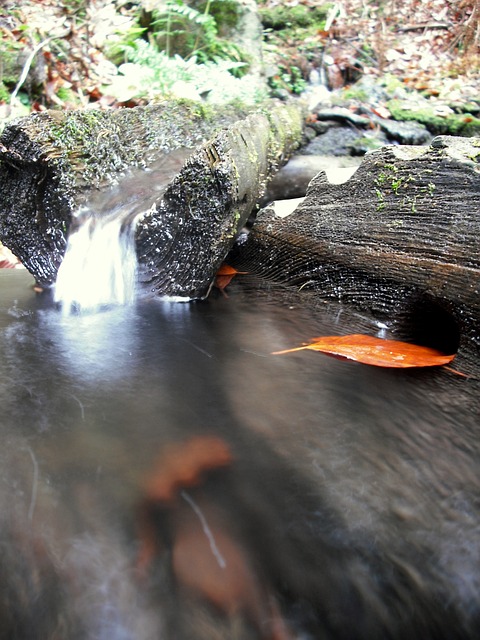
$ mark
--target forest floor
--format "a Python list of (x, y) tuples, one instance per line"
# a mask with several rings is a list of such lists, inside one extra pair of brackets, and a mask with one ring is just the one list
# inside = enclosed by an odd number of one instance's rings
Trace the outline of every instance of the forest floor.
[[(324, 28), (301, 41), (294, 37), (285, 43), (298, 50), (319, 47), (341, 66), (354, 59), (361, 63), (362, 73), (377, 76), (389, 73), (401, 78), (409, 88), (438, 94), (446, 86), (456, 85), (460, 89), (474, 87), (478, 93), (480, 77), (480, 3), (476, 0), (386, 0), (382, 2), (366, 2), (362, 0), (344, 0), (331, 5)], [(291, 10), (301, 4), (313, 7), (326, 4), (320, 0), (287, 0), (281, 3), (276, 0), (265, 0), (261, 5), (272, 8), (279, 5)]]
[[(356, 80), (362, 75), (378, 78), (388, 74), (398, 79), (408, 88), (449, 102), (478, 100), (480, 95), (479, 0), (385, 0), (377, 2), (346, 0), (328, 4), (321, 0), (258, 0), (259, 11), (286, 15), (285, 24), (279, 28), (266, 28), (264, 34), (264, 62), (285, 77), (287, 89), (299, 92), (294, 82), (308, 79), (313, 68), (326, 67), (330, 88), (337, 89)], [(24, 0), (20, 5), (14, 0), (5, 0), (0, 9), (1, 53), (5, 53), (7, 47), (36, 54), (32, 60), (23, 60), (23, 71), (29, 72), (22, 85), (10, 81), (9, 94), (0, 95), (0, 119), (48, 108), (110, 107), (138, 105), (143, 100), (121, 101), (109, 94), (108, 87), (119, 71), (108, 57), (107, 43), (119, 34), (135, 28), (139, 2), (96, 0)], [(326, 18), (321, 25), (297, 19), (318, 9), (326, 10)], [(3, 63), (0, 76), (8, 86), (7, 71)], [(152, 5), (153, 0), (142, 0), (144, 6)]]
[[(285, 92), (300, 93), (316, 73), (322, 71), (330, 89), (341, 93), (355, 88), (357, 80), (371, 80), (373, 84), (390, 77), (410, 94), (437, 104), (437, 111), (458, 109), (457, 113), (471, 112), (475, 121), (480, 117), (480, 0), (348, 0), (326, 3), (322, 0), (257, 0), (263, 23), (263, 63), (271, 90), (277, 84)], [(12, 118), (47, 109), (110, 108), (127, 107), (146, 103), (145, 95), (121, 100), (109, 90), (120, 72), (108, 52), (108, 45), (122, 34), (134, 34), (138, 26), (139, 5), (149, 8), (156, 0), (45, 0), (3, 0), (0, 10), (0, 130)], [(387, 118), (392, 114), (381, 104), (375, 104), (375, 114)], [(18, 264), (11, 256), (6, 256), (7, 263), (3, 264), (0, 250), (0, 267)], [(324, 13), (321, 21), (311, 20), (316, 10)], [(7, 67), (12, 51), (16, 68)]]

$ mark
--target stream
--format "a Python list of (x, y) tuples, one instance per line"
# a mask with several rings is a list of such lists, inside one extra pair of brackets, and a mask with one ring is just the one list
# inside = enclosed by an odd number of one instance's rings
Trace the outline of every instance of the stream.
[(380, 369), (304, 351), (279, 356), (271, 352), (300, 345), (315, 336), (348, 333), (368, 333), (382, 337), (389, 328), (338, 303), (319, 303), (248, 276), (237, 276), (224, 295), (212, 294), (206, 301), (188, 304), (149, 299), (87, 315), (63, 315), (47, 294), (35, 295), (28, 272), (0, 269), (1, 473), (0, 498), (0, 639), (21, 640), (85, 638), (107, 640), (286, 639), (476, 638), (480, 628), (479, 383), (439, 368), (409, 371)]

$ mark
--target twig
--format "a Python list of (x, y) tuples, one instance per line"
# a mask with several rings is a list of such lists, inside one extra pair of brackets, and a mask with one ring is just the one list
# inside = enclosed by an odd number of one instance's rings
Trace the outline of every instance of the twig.
[(182, 490), (180, 494), (183, 498), (191, 507), (199, 519), (203, 530), (208, 541), (212, 552), (219, 565), (223, 570), (226, 566), (226, 562), (217, 546), (212, 532), (208, 525), (208, 524), (204, 515), (193, 499), (186, 491)]
[(11, 95), (10, 100), (10, 105), (12, 105), (15, 98), (20, 89), (23, 85), (28, 75), (30, 68), (35, 57), (38, 52), (51, 40), (53, 36), (51, 36), (36, 45), (27, 59), (25, 63), (19, 80), (14, 90)]
[(14, 90), (11, 95), (10, 100), (10, 106), (11, 106), (19, 91), (23, 85), (28, 75), (30, 68), (35, 57), (40, 50), (53, 39), (62, 38), (69, 33), (70, 29), (68, 29), (61, 34), (54, 36), (50, 36), (36, 45), (28, 57), (25, 63), (19, 80)]
[(38, 463), (32, 450), (29, 446), (27, 449), (31, 458), (33, 465), (33, 477), (31, 499), (28, 514), (28, 518), (31, 523), (36, 503), (38, 484)]
[(426, 22), (428, 23), (423, 23), (406, 25), (402, 27), (398, 27), (398, 31), (403, 32), (432, 29), (449, 29), (453, 26), (452, 23), (446, 22)]

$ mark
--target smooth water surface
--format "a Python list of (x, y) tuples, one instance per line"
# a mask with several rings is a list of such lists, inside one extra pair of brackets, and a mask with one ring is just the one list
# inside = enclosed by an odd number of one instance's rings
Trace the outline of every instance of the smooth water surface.
[(306, 305), (303, 298), (274, 289), (231, 283), (228, 294), (189, 304), (150, 300), (89, 315), (63, 316), (47, 298), (33, 294), (28, 273), (0, 270), (1, 436), (0, 534), (1, 558), (0, 638), (28, 640), (44, 638), (149, 639), (428, 638), (476, 638), (480, 627), (479, 383), (439, 369), (414, 371), (384, 370), (304, 351), (277, 357), (270, 352), (297, 346), (315, 336), (362, 332), (380, 336), (382, 331), (371, 319), (337, 304)]

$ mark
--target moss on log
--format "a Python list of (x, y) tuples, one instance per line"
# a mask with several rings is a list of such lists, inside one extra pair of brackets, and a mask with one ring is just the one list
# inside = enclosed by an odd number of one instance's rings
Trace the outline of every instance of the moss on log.
[[(210, 112), (200, 105), (190, 103), (164, 102), (154, 105), (111, 111), (45, 112), (15, 121), (6, 128), (0, 139), (0, 240), (19, 258), (40, 284), (47, 286), (53, 284), (65, 251), (67, 238), (73, 214), (92, 194), (113, 184), (133, 167), (149, 167), (168, 153), (181, 147), (190, 149), (196, 157), (165, 197), (168, 202), (177, 203), (205, 199), (201, 194), (197, 197), (191, 183), (194, 165), (200, 169), (198, 158), (218, 147), (218, 169), (203, 175), (221, 189), (230, 188), (250, 191), (243, 207), (237, 206), (240, 193), (233, 192), (227, 195), (228, 212), (215, 208), (215, 217), (234, 216), (226, 226), (231, 230), (223, 236), (225, 243), (220, 250), (216, 245), (211, 264), (217, 263), (221, 252), (226, 253), (234, 235), (233, 227), (244, 223), (247, 207), (252, 207), (270, 173), (285, 162), (301, 141), (303, 114), (301, 106), (271, 103), (251, 118), (258, 118), (257, 125), (250, 123), (243, 128), (233, 124), (246, 116), (242, 109), (227, 108), (225, 112)], [(248, 160), (265, 172), (254, 188), (246, 187), (242, 180), (232, 178), (236, 171), (246, 176)], [(196, 156), (194, 151), (225, 127), (233, 132), (219, 142), (213, 142)], [(196, 272), (194, 278), (197, 285), (185, 289), (197, 291), (207, 289), (213, 275), (208, 269), (202, 288), (199, 284), (200, 274)], [(157, 267), (163, 269), (165, 265), (157, 237), (155, 247)], [(155, 270), (155, 260), (150, 252), (146, 267), (151, 277)], [(184, 283), (188, 278), (184, 266), (195, 261), (193, 254), (190, 260), (184, 260), (181, 274)], [(228, 145), (239, 144), (242, 149), (238, 154), (229, 155)], [(174, 219), (176, 214), (170, 209), (172, 229), (182, 226), (183, 222)], [(178, 291), (162, 290), (157, 281), (155, 285), (157, 292), (177, 295)], [(226, 170), (224, 164), (230, 160), (239, 164)], [(148, 231), (143, 224), (140, 235), (143, 242)], [(208, 247), (197, 237), (204, 253), (208, 254)], [(204, 215), (205, 230), (213, 218)], [(148, 252), (141, 246), (138, 253), (144, 257)], [(150, 215), (151, 224), (156, 228), (158, 221)], [(207, 171), (213, 161), (209, 160), (202, 168)], [(228, 177), (223, 184), (218, 178), (227, 173)], [(196, 188), (204, 188), (195, 176)], [(165, 207), (159, 205), (162, 222)], [(242, 139), (244, 129), (249, 132), (246, 139)], [(203, 242), (213, 241), (210, 233)], [(181, 215), (188, 215), (184, 206)], [(202, 216), (202, 212), (197, 210), (195, 215)]]
[[(383, 319), (391, 320), (408, 308), (415, 316), (415, 308), (438, 309), (438, 316), (451, 315), (453, 325), (459, 326), (461, 344), (478, 349), (480, 345), (478, 319), (480, 309), (480, 140), (439, 136), (433, 140), (430, 147), (387, 147), (367, 155), (358, 170), (348, 182), (338, 185), (330, 184), (323, 173), (318, 174), (310, 184), (304, 201), (289, 217), (278, 218), (271, 207), (261, 211), (247, 241), (236, 252), (236, 266), (303, 290), (315, 290), (318, 295), (351, 303)], [(435, 332), (435, 313), (431, 314), (431, 334)]]

